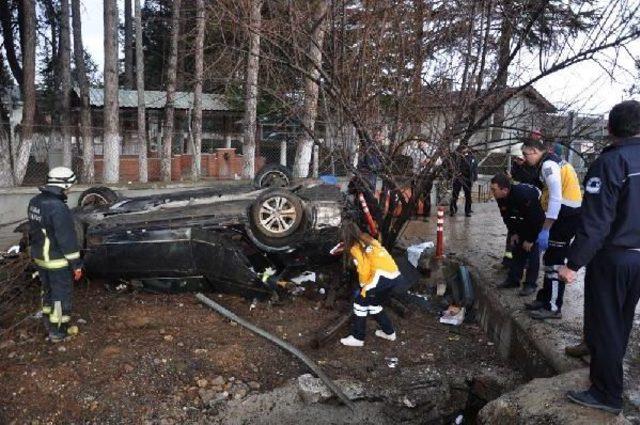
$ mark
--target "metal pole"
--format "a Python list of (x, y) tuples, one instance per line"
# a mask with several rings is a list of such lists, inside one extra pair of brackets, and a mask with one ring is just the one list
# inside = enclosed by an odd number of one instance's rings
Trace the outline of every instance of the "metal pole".
[(319, 147), (316, 143), (313, 146), (313, 167), (312, 176), (317, 179), (319, 174)]
[(196, 293), (196, 298), (201, 302), (225, 317), (237, 323), (262, 337), (279, 346), (297, 357), (311, 369), (336, 395), (343, 403), (353, 411), (355, 409), (355, 405), (331, 379), (327, 376), (317, 364), (298, 349), (290, 344), (258, 327), (246, 320), (238, 316), (232, 312), (200, 293)]

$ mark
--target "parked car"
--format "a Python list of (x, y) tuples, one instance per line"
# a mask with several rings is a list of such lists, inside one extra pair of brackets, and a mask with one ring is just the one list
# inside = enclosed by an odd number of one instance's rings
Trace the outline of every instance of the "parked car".
[(87, 276), (93, 278), (136, 280), (155, 287), (178, 291), (187, 287), (212, 285), (217, 290), (234, 292), (253, 297), (268, 296), (274, 293), (277, 277), (300, 266), (331, 260), (329, 252), (338, 242), (345, 198), (338, 188), (315, 180), (305, 180), (286, 187), (256, 188), (247, 186), (218, 189), (208, 188), (139, 197), (123, 197), (106, 187), (94, 187), (83, 192), (73, 212)]

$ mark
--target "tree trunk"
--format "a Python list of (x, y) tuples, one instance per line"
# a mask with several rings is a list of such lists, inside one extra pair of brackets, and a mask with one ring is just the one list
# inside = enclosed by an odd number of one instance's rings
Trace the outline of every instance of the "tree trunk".
[(103, 178), (103, 183), (117, 183), (119, 179), (120, 152), (119, 129), (118, 76), (118, 13), (117, 0), (104, 0), (104, 7), (104, 111), (103, 150), (104, 167)]
[(192, 181), (199, 181), (201, 173), (202, 130), (202, 97), (203, 75), (204, 40), (205, 20), (204, 0), (196, 0), (196, 28), (195, 51), (195, 80), (194, 93), (193, 116), (193, 126), (194, 147), (192, 167)]
[[(510, 59), (510, 46), (513, 30), (509, 16), (503, 16), (498, 44), (498, 60), (497, 64), (498, 74), (496, 78), (496, 101), (501, 102), (504, 92), (507, 87), (508, 77), (508, 66)], [(493, 113), (493, 125), (491, 133), (491, 141), (497, 144), (501, 142), (503, 132), (502, 127), (504, 123), (505, 115), (505, 105), (503, 104)]]
[(124, 44), (125, 88), (130, 90), (134, 87), (133, 64), (133, 34), (132, 11), (132, 5), (131, 0), (124, 0)]
[(60, 4), (61, 8), (60, 23), (60, 69), (60, 88), (61, 112), (60, 117), (62, 140), (62, 157), (64, 167), (72, 168), (71, 124), (70, 119), (70, 99), (71, 81), (70, 58), (71, 53), (70, 38), (70, 19), (69, 0), (61, 0)]
[(23, 79), (23, 71), (20, 67), (18, 57), (15, 50), (16, 43), (14, 39), (12, 24), (12, 16), (8, 1), (2, 0), (0, 3), (0, 23), (2, 27), (2, 35), (4, 48), (6, 53), (6, 57), (13, 75), (18, 84), (22, 87)]
[(14, 181), (15, 185), (20, 185), (24, 179), (33, 140), (33, 129), (36, 106), (36, 88), (35, 84), (36, 64), (36, 14), (34, 2), (23, 1), (21, 5), (23, 12), (23, 16), (24, 28), (23, 32), (24, 40), (21, 40), (23, 50), (22, 54), (23, 68), (23, 84), (22, 88), (23, 100), (22, 122), (21, 135), (18, 148), (15, 156), (13, 160), (13, 167)]
[(82, 160), (81, 181), (84, 183), (93, 183), (95, 179), (94, 154), (91, 113), (89, 98), (89, 84), (84, 59), (84, 49), (82, 39), (82, 30), (80, 4), (80, 0), (72, 0), (72, 17), (73, 31), (74, 61), (79, 82), (80, 96), (80, 132), (82, 140)]
[(261, 20), (261, 11), (264, 0), (250, 0), (249, 33), (249, 51), (247, 62), (245, 80), (245, 111), (243, 123), (243, 162), (242, 177), (246, 179), (253, 179), (255, 172), (256, 128), (257, 88), (259, 65)]
[(137, 82), (136, 87), (138, 91), (137, 129), (138, 133), (139, 157), (139, 181), (145, 184), (148, 180), (147, 137), (146, 134), (146, 123), (144, 93), (145, 89), (144, 80), (144, 60), (142, 42), (142, 25), (140, 0), (135, 0), (135, 12), (136, 30), (135, 34), (136, 48), (136, 76)]
[(179, 30), (180, 0), (174, 0), (172, 6), (172, 16), (171, 39), (167, 75), (166, 98), (165, 115), (163, 127), (161, 170), (162, 181), (171, 182), (171, 165), (172, 145), (174, 125), (174, 112), (175, 92), (177, 69), (177, 57)]
[(302, 124), (305, 131), (298, 140), (293, 173), (295, 177), (306, 178), (309, 174), (309, 166), (311, 161), (315, 131), (315, 124), (317, 116), (318, 98), (319, 88), (318, 81), (320, 73), (319, 69), (322, 65), (322, 49), (327, 20), (326, 16), (328, 8), (328, 4), (327, 0), (317, 0), (314, 9), (312, 25), (314, 26), (310, 41), (309, 52), (309, 58), (311, 63), (309, 65), (309, 77), (305, 79), (305, 96), (302, 117)]

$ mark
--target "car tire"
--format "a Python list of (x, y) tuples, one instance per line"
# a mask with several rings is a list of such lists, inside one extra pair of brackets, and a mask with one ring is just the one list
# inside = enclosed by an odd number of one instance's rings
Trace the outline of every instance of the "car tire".
[(298, 236), (297, 232), (302, 226), (305, 216), (304, 208), (301, 200), (298, 196), (287, 190), (283, 189), (269, 189), (260, 195), (252, 204), (249, 209), (249, 218), (252, 234), (261, 242), (269, 246), (280, 247), (288, 244)]
[(286, 167), (279, 164), (268, 164), (258, 171), (254, 177), (253, 184), (256, 189), (261, 189), (271, 187), (286, 187), (290, 185), (292, 181), (292, 172)]
[(110, 206), (114, 204), (119, 198), (117, 193), (108, 187), (99, 186), (95, 187), (92, 187), (82, 192), (78, 200), (78, 207), (87, 207), (91, 206), (95, 207)]

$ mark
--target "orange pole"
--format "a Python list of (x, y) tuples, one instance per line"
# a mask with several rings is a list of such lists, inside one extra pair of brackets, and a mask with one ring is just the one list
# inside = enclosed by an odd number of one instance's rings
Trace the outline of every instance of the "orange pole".
[(436, 251), (436, 258), (443, 258), (444, 256), (444, 208), (442, 207), (438, 207), (437, 212), (437, 228)]
[(358, 197), (366, 219), (369, 229), (371, 236), (375, 238), (378, 234), (376, 224), (370, 212), (363, 194), (361, 192)]

